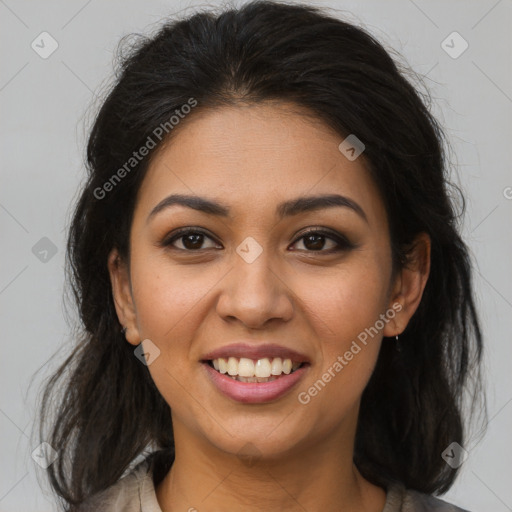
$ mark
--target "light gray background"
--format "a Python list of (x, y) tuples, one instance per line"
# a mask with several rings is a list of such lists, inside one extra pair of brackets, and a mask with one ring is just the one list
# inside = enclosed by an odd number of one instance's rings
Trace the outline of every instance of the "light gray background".
[[(36, 474), (44, 473), (30, 457), (35, 443), (30, 439), (35, 400), (42, 379), (63, 357), (54, 358), (38, 373), (29, 389), (31, 377), (68, 340), (69, 330), (63, 315), (63, 274), (65, 231), (75, 191), (84, 175), (82, 163), (85, 138), (94, 110), (90, 108), (95, 96), (112, 75), (113, 50), (122, 34), (152, 31), (161, 18), (198, 4), (184, 1), (114, 1), (84, 0), (39, 2), (0, 0), (1, 67), (0, 72), (0, 129), (1, 165), (0, 214), (2, 253), (0, 272), (1, 352), (0, 395), (0, 512), (54, 511), (48, 491), (40, 491)], [(512, 289), (510, 276), (512, 193), (511, 152), (512, 84), (512, 4), (511, 0), (455, 1), (436, 0), (352, 1), (333, 0), (315, 4), (346, 11), (348, 19), (363, 24), (385, 44), (401, 52), (413, 69), (427, 76), (426, 82), (436, 102), (435, 111), (446, 128), (456, 154), (460, 182), (469, 198), (463, 233), (477, 262), (475, 282), (486, 342), (485, 370), (489, 402), (489, 423), (486, 438), (467, 443), (469, 456), (454, 487), (443, 498), (474, 512), (503, 512), (512, 510), (512, 442), (512, 388), (510, 382), (512, 311)], [(60, 46), (48, 59), (42, 59), (30, 46), (42, 31), (48, 31)], [(458, 31), (470, 46), (461, 56), (453, 60), (440, 45), (451, 32)], [(42, 237), (47, 237), (57, 246), (57, 254), (44, 263), (31, 250)]]

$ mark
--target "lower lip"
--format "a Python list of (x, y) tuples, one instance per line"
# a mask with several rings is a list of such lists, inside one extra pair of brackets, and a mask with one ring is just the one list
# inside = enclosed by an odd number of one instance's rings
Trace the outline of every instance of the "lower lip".
[(225, 395), (238, 402), (245, 403), (263, 403), (276, 400), (290, 391), (305, 374), (309, 365), (306, 364), (288, 375), (284, 375), (272, 381), (259, 383), (252, 383), (242, 382), (220, 373), (213, 368), (207, 363), (202, 363), (206, 370), (209, 377), (214, 385)]

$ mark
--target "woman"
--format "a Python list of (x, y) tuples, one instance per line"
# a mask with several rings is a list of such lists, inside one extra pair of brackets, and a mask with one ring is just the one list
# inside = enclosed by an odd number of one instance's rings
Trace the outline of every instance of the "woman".
[(87, 146), (89, 177), (78, 201), (69, 236), (68, 260), (73, 288), (84, 329), (79, 345), (48, 383), (41, 408), (46, 411), (63, 377), (67, 379), (57, 411), (42, 421), (41, 437), (62, 454), (48, 469), (49, 480), (65, 510), (188, 511), (381, 511), (459, 510), (432, 495), (446, 492), (455, 480), (466, 440), (461, 402), (471, 371), (478, 375), (483, 341), (473, 298), (469, 255), (457, 229), (457, 213), (448, 192), (443, 132), (421, 98), (380, 44), (363, 30), (308, 6), (259, 1), (219, 13), (205, 12), (164, 25), (152, 38), (141, 40), (123, 60), (119, 78), (100, 109)]

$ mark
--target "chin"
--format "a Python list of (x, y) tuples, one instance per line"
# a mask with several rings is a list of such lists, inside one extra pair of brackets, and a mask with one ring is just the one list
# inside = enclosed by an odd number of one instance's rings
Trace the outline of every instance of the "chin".
[[(217, 424), (214, 430), (210, 424), (203, 430), (203, 434), (212, 446), (227, 454), (237, 456), (243, 461), (247, 460), (252, 463), (258, 460), (276, 460), (285, 454), (298, 448), (301, 442), (308, 434), (300, 428), (296, 421), (287, 420), (285, 415), (279, 421), (273, 420), (258, 421), (253, 418), (242, 418), (237, 421), (226, 422), (229, 427), (225, 430)], [(288, 421), (288, 425), (283, 425)]]

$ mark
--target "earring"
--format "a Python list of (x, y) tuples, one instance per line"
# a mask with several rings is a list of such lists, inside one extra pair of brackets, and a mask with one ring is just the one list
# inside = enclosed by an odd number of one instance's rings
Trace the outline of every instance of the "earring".
[(124, 336), (127, 330), (127, 327), (123, 327), (121, 330), (121, 331)]
[(395, 336), (396, 342), (396, 348), (398, 352), (401, 352), (401, 350), (399, 342), (398, 335)]

